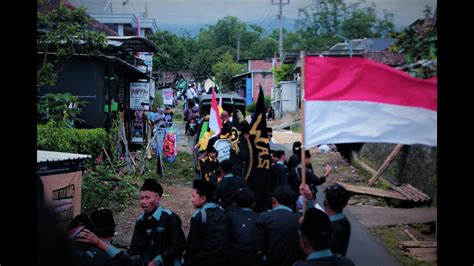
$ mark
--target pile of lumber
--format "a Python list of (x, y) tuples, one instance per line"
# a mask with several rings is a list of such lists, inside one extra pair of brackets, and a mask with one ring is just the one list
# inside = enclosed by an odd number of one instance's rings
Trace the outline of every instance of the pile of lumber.
[(420, 261), (429, 262), (437, 262), (437, 241), (419, 241), (413, 234), (409, 232), (406, 228), (405, 231), (412, 240), (410, 241), (402, 241), (399, 246), (406, 251), (405, 254), (414, 258)]
[(400, 186), (398, 187), (394, 186), (391, 188), (403, 195), (408, 200), (415, 201), (413, 202), (418, 202), (429, 201), (430, 197), (409, 184), (405, 184), (407, 185)]
[(355, 185), (347, 183), (341, 182), (337, 182), (343, 186), (349, 191), (356, 194), (363, 194), (380, 197), (387, 198), (410, 201), (419, 202), (429, 201), (430, 197), (415, 188), (409, 184), (404, 185), (400, 186), (391, 186), (392, 190), (387, 190), (365, 186)]
[(349, 191), (358, 194), (364, 194), (381, 197), (386, 198), (390, 198), (402, 200), (406, 200), (406, 197), (399, 192), (397, 191), (386, 190), (382, 189), (364, 186), (353, 185), (347, 183), (339, 182), (337, 183), (341, 185)]
[(401, 244), (402, 248), (406, 250), (406, 254), (417, 259), (418, 260), (426, 262), (436, 262), (437, 260), (437, 242), (435, 241), (402, 241)]

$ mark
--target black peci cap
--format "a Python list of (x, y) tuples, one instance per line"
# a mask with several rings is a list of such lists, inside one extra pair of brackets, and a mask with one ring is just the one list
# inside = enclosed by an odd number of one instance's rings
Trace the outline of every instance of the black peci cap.
[(143, 191), (152, 191), (158, 193), (161, 197), (163, 193), (163, 189), (162, 187), (156, 180), (147, 178), (148, 179), (145, 179), (144, 183), (140, 190)]

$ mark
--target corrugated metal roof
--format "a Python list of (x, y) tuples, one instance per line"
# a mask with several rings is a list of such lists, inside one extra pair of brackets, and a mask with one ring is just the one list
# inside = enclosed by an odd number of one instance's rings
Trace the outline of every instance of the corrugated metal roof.
[(37, 151), (37, 163), (44, 162), (54, 162), (72, 160), (84, 160), (92, 157), (91, 156), (91, 155), (78, 154), (61, 152), (59, 152), (38, 150)]

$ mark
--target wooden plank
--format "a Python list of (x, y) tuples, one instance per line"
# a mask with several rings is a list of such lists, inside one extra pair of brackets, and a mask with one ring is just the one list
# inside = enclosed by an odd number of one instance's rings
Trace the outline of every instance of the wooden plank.
[(432, 247), (430, 248), (437, 247), (437, 242), (435, 241), (403, 241), (402, 240), (401, 245), (407, 248), (414, 248), (418, 247), (427, 248)]
[(105, 148), (102, 148), (102, 149), (104, 152), (110, 165), (111, 165), (111, 167), (115, 175), (117, 175), (116, 169), (115, 168)]
[(403, 230), (407, 233), (407, 234), (413, 241), (418, 242), (418, 240), (406, 229)]
[(408, 200), (411, 200), (411, 197), (407, 197), (409, 196), (407, 195), (406, 194), (402, 189), (399, 188), (401, 187), (393, 187), (394, 190), (400, 193), (404, 197)]
[(399, 187), (401, 193), (409, 199), (411, 199), (411, 200), (416, 202), (420, 201), (420, 199), (405, 187), (404, 186), (400, 186), (402, 187)]
[(428, 253), (432, 253), (434, 254), (438, 252), (437, 249), (438, 248), (410, 248), (407, 250), (411, 253), (415, 254)]
[(437, 254), (422, 254), (424, 255), (419, 254), (421, 255), (416, 255), (415, 258), (421, 261), (430, 262), (436, 262), (437, 260)]
[[(301, 155), (301, 162), (303, 162), (301, 165), (301, 186), (304, 186), (306, 183), (306, 165), (305, 161), (306, 155), (305, 150), (306, 150), (304, 138), (305, 131), (304, 126), (304, 95), (306, 87), (305, 83), (305, 59), (306, 61), (305, 54), (305, 50), (301, 51), (300, 50), (301, 66), (301, 120), (301, 151), (300, 149)], [(306, 197), (303, 197), (303, 213), (307, 212), (306, 211)], [(298, 169), (295, 170), (298, 171)]]
[(424, 201), (425, 199), (421, 195), (417, 193), (412, 189), (406, 185), (403, 188), (405, 191), (420, 201)]
[(396, 157), (404, 145), (402, 144), (397, 144), (397, 145), (387, 158), (382, 165), (377, 171), (375, 175), (369, 180), (368, 186), (372, 186), (377, 180), (384, 172), (388, 167), (390, 164)]
[(427, 201), (430, 200), (430, 197), (421, 191), (414, 187), (410, 184), (407, 184), (406, 186), (411, 189), (414, 193), (418, 195), (423, 199)]
[[(305, 152), (305, 132), (304, 113), (305, 107), (304, 103), (305, 85), (305, 52), (304, 50), (300, 51), (301, 65), (301, 88), (300, 86), (301, 94), (300, 92), (301, 98), (301, 138), (302, 136), (301, 145), (301, 162), (304, 162), (300, 165), (302, 166), (301, 175), (301, 186), (304, 186), (306, 183), (306, 175)], [(306, 197), (302, 197), (303, 199), (303, 213), (305, 213), (307, 208), (306, 203)]]
[(353, 185), (341, 182), (337, 182), (341, 185), (345, 187), (348, 191), (360, 194), (364, 194), (381, 197), (387, 198), (391, 198), (403, 200), (408, 200), (405, 196), (400, 193), (396, 191), (389, 191), (381, 189), (368, 187), (360, 186)]

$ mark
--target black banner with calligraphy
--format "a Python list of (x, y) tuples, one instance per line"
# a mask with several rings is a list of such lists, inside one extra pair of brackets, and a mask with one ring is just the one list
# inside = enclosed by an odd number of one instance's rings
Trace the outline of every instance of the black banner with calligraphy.
[(245, 168), (244, 166), (247, 160), (248, 154), (247, 156), (248, 151), (246, 141), (243, 136), (242, 132), (242, 128), (239, 115), (238, 116), (238, 111), (234, 103), (232, 113), (232, 122), (231, 135), (230, 140), (232, 144), (232, 147), (230, 155), (230, 159), (232, 162), (233, 167), (232, 168), (232, 173), (237, 176), (244, 177), (245, 173)]
[(264, 93), (260, 84), (260, 91), (258, 96), (254, 118), (250, 125), (250, 134), (248, 146), (249, 152), (249, 160), (247, 172), (245, 178), (246, 182), (256, 195), (256, 206), (255, 210), (258, 212), (265, 210), (265, 202), (269, 194), (269, 178), (270, 166), (269, 143), (267, 132), (266, 117), (266, 111), (264, 99)]

